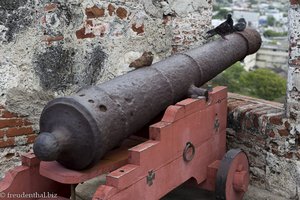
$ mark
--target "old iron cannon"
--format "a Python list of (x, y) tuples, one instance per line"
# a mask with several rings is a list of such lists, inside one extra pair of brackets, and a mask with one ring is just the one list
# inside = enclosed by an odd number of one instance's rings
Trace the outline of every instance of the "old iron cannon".
[(254, 53), (260, 48), (261, 40), (259, 33), (251, 29), (246, 29), (245, 31), (228, 35), (226, 40), (222, 39), (208, 43), (202, 46), (183, 53), (179, 53), (154, 64), (150, 67), (138, 69), (109, 81), (102, 84), (81, 89), (78, 93), (73, 95), (55, 99), (47, 104), (42, 113), (40, 119), (40, 133), (34, 144), (34, 152), (39, 159), (45, 161), (52, 161), (56, 160), (67, 168), (79, 170), (92, 166), (96, 162), (107, 152), (118, 145), (123, 140), (140, 129), (152, 120), (156, 116), (163, 111), (169, 106), (187, 97), (189, 89), (193, 86), (200, 86), (213, 78), (227, 68), (236, 62), (241, 60), (246, 56)]

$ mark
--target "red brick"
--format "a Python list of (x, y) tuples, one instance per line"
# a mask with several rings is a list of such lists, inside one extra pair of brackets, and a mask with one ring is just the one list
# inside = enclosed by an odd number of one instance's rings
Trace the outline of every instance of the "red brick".
[(138, 34), (144, 33), (144, 24), (140, 25), (142, 26), (137, 27), (135, 23), (133, 24), (132, 25), (132, 30)]
[(242, 110), (239, 116), (241, 122), (245, 120), (246, 120), (247, 116), (247, 113), (250, 113), (251, 115), (251, 110), (255, 108), (252, 107)]
[(276, 134), (275, 135), (274, 131), (270, 130), (268, 134), (269, 137), (274, 138)]
[(76, 36), (78, 39), (93, 38), (96, 36), (92, 33), (89, 33), (85, 34), (85, 28), (83, 28), (77, 31), (76, 32)]
[(7, 129), (6, 135), (8, 136), (6, 137), (10, 137), (24, 135), (32, 134), (33, 132), (33, 131), (32, 127), (20, 127), (18, 128), (15, 127)]
[(93, 26), (93, 21), (91, 20), (86, 20), (86, 24), (92, 26)]
[(108, 7), (109, 15), (112, 16), (112, 15), (115, 11), (115, 7), (111, 4), (109, 4)]
[(88, 19), (90, 18), (94, 18), (103, 17), (105, 14), (105, 10), (103, 8), (99, 8), (96, 6), (94, 6), (90, 8), (86, 8), (85, 13)]
[(4, 135), (5, 133), (6, 135), (6, 130), (0, 129), (0, 137), (1, 139)]
[(254, 143), (256, 147), (257, 146), (264, 148), (266, 144), (266, 136), (256, 135), (255, 135), (250, 132), (251, 133), (247, 133), (251, 136), (248, 137), (252, 139), (250, 140), (253, 140), (253, 145)]
[(18, 117), (17, 114), (9, 112), (10, 111), (3, 111), (1, 115), (1, 118), (13, 118)]
[(289, 63), (293, 64), (294, 65), (300, 65), (300, 60), (296, 59), (292, 60), (291, 59)]
[(15, 144), (14, 138), (7, 138), (7, 140), (5, 141), (2, 139), (0, 139), (0, 148), (8, 147), (16, 145)]
[(271, 124), (280, 125), (282, 124), (282, 116), (280, 115), (274, 115), (276, 116), (271, 116), (269, 120), (269, 121)]
[(253, 122), (253, 126), (257, 129), (259, 128), (259, 115), (258, 114), (254, 114)]
[(48, 43), (49, 45), (53, 42), (56, 41), (60, 41), (64, 39), (64, 36), (58, 36), (50, 37), (52, 36), (47, 36), (42, 40)]
[(47, 4), (44, 8), (44, 11), (47, 12), (52, 12), (56, 10), (57, 8), (57, 4), (53, 3), (49, 3), (51, 4)]
[(35, 140), (37, 136), (37, 134), (31, 134), (33, 135), (28, 135), (27, 138), (27, 143), (29, 144), (34, 143)]
[(290, 0), (290, 2), (292, 5), (299, 4), (300, 4), (299, 0)]
[(247, 140), (245, 141), (249, 140), (249, 138), (247, 134), (243, 133), (237, 133), (237, 138), (242, 141), (244, 141)]
[(32, 123), (24, 119), (23, 120), (24, 122), (24, 126), (28, 126), (33, 125)]
[(0, 119), (0, 128), (16, 127), (23, 126), (24, 124), (24, 120), (20, 119)]
[(245, 129), (249, 129), (252, 128), (252, 121), (249, 119), (248, 119), (244, 121), (245, 125)]
[(282, 130), (278, 130), (279, 135), (283, 137), (286, 136), (287, 136), (289, 135), (289, 131), (286, 129), (280, 129)]
[(293, 153), (291, 152), (289, 152), (285, 154), (284, 157), (290, 159), (294, 158), (293, 157)]
[(119, 18), (124, 19), (127, 17), (127, 10), (121, 7), (119, 7), (118, 9), (117, 7), (116, 14)]
[(287, 120), (284, 124), (284, 125), (287, 130), (291, 130), (291, 126), (289, 122)]

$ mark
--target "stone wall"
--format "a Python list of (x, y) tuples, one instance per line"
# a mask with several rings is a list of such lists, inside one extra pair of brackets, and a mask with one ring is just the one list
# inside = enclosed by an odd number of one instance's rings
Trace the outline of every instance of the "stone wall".
[[(76, 0), (72, 1), (60, 0), (0, 0), (0, 149), (0, 179), (6, 171), (19, 163), (19, 155), (24, 152), (30, 151), (32, 143), (38, 130), (38, 118), (44, 105), (50, 100), (59, 96), (71, 94), (80, 88), (89, 85), (97, 84), (132, 70), (127, 66), (145, 51), (151, 51), (154, 55), (154, 62), (172, 54), (204, 43), (203, 36), (211, 21), (212, 6), (211, 0), (168, 0), (168, 2), (160, 0), (140, 0), (116, 1)], [(300, 14), (299, 1), (290, 0), (291, 4), (289, 13), (290, 23), (290, 54), (288, 80), (287, 102), (284, 109), (283, 105), (242, 96), (230, 94), (228, 107), (229, 111), (228, 120), (228, 148), (238, 147), (243, 149), (249, 157), (251, 170), (251, 183), (288, 199), (299, 199), (298, 193), (300, 184), (300, 155), (299, 151), (300, 137), (300, 119), (299, 44), (300, 27), (299, 20)]]
[[(75, 0), (71, 1), (61, 0), (0, 0), (0, 101), (1, 108), (0, 123), (0, 178), (8, 168), (18, 164), (18, 154), (31, 150), (27, 144), (34, 140), (34, 133), (38, 132), (38, 118), (44, 105), (50, 100), (59, 96), (71, 94), (80, 88), (89, 85), (97, 84), (132, 70), (128, 67), (131, 62), (140, 56), (145, 51), (151, 51), (154, 55), (155, 62), (178, 51), (182, 51), (195, 45), (201, 45), (204, 41), (203, 36), (210, 25), (212, 9), (211, 0), (170, 0), (166, 1), (162, 0), (128, 0), (124, 1), (110, 0)], [(7, 120), (4, 113), (10, 113), (16, 123), (11, 125), (1, 122)], [(12, 127), (17, 130), (17, 135), (9, 134)], [(19, 125), (18, 120), (23, 121)], [(21, 128), (24, 124), (25, 129)]]
[(233, 148), (241, 148), (247, 153), (249, 160), (251, 173), (251, 184), (267, 190), (274, 194), (279, 195), (287, 199), (299, 199), (298, 193), (300, 184), (300, 152), (299, 154), (300, 137), (291, 134), (293, 126), (288, 118), (285, 117), (285, 112), (283, 104), (265, 101), (230, 93), (228, 101), (228, 120), (227, 139), (228, 149)]

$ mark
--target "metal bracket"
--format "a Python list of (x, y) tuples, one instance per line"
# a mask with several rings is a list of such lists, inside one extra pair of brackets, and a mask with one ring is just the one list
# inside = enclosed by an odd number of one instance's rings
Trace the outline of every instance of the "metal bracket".
[(220, 123), (218, 118), (217, 117), (215, 118), (214, 127), (215, 131), (218, 131), (220, 126)]
[(154, 178), (155, 180), (155, 172), (152, 170), (148, 172), (147, 181), (147, 183), (150, 187), (153, 183)]

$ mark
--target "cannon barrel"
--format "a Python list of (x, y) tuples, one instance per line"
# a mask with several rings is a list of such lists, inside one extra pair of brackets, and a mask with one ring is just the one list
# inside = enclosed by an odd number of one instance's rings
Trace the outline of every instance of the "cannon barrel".
[(34, 152), (40, 160), (49, 161), (56, 160), (67, 168), (79, 170), (89, 167), (99, 160), (107, 152), (121, 143), (125, 138), (139, 130), (169, 106), (187, 97), (188, 91), (192, 85), (200, 86), (213, 78), (227, 68), (236, 62), (241, 60), (246, 56), (254, 53), (260, 48), (261, 40), (259, 33), (251, 29), (247, 29), (244, 31), (226, 36), (227, 40), (220, 39), (183, 53), (179, 53), (154, 64), (150, 67), (142, 68), (131, 72), (96, 86), (92, 86), (82, 89), (77, 93), (73, 95), (55, 99), (49, 102), (44, 109), (40, 118), (40, 133), (34, 144)]

